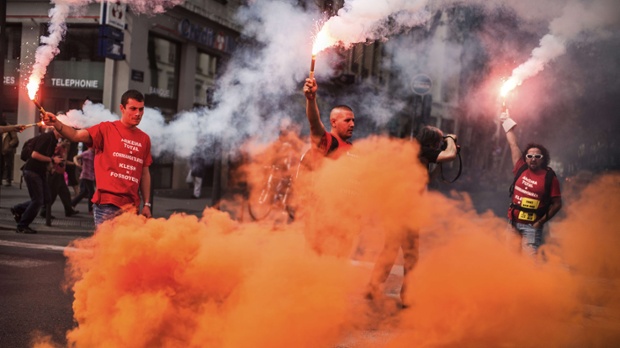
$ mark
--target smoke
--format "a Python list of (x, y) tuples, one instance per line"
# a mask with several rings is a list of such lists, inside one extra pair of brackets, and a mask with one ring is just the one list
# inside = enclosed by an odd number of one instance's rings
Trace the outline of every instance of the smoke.
[(617, 24), (620, 17), (620, 8), (615, 1), (604, 0), (590, 2), (574, 1), (569, 1), (565, 6), (560, 17), (554, 19), (549, 26), (549, 33), (540, 40), (539, 46), (532, 51), (531, 58), (513, 70), (512, 75), (507, 82), (511, 89), (519, 85), (525, 80), (537, 74), (544, 69), (547, 64), (566, 52), (566, 45), (577, 40), (580, 34), (589, 33), (596, 36), (601, 35), (601, 30)]
[[(29, 98), (34, 99), (39, 86), (45, 75), (50, 62), (59, 52), (59, 44), (63, 39), (67, 29), (66, 20), (69, 15), (82, 9), (84, 6), (97, 1), (93, 0), (53, 0), (54, 7), (49, 10), (49, 19), (48, 36), (42, 36), (40, 40), (41, 44), (37, 49), (35, 53), (35, 61), (28, 82)], [(166, 8), (182, 3), (182, 0), (123, 0), (119, 2), (128, 4), (136, 13), (151, 14), (164, 12)]]
[[(477, 215), (467, 195), (447, 197), (425, 189), (427, 171), (416, 161), (417, 144), (372, 137), (357, 142), (354, 155), (327, 162), (294, 185), (301, 195), (312, 195), (313, 200), (303, 200), (294, 223), (273, 229), (271, 222), (257, 223), (234, 221), (226, 213), (206, 208), (201, 219), (177, 213), (169, 219), (148, 219), (128, 213), (101, 226), (92, 238), (76, 241), (67, 255), (72, 289), (75, 295), (74, 310), (77, 326), (66, 335), (70, 346), (194, 347), (203, 346), (234, 347), (334, 347), (346, 341), (361, 347), (456, 346), (612, 346), (620, 341), (619, 261), (614, 249), (620, 235), (612, 215), (620, 206), (620, 175), (603, 176), (584, 189), (578, 200), (566, 202), (565, 217), (557, 216), (550, 225), (551, 237), (544, 249), (545, 259), (533, 260), (519, 253), (518, 244), (504, 219), (487, 213)], [(390, 299), (372, 304), (362, 298), (372, 269), (352, 259), (374, 261), (387, 234), (397, 234), (416, 229), (420, 234), (420, 259), (407, 286), (413, 307), (395, 313)], [(386, 333), (384, 342), (369, 342), (368, 332)], [(523, 332), (542, 332), (534, 336)]]
[(370, 0), (347, 0), (337, 14), (326, 21), (321, 30), (327, 32), (331, 39), (330, 45), (340, 44), (347, 48), (356, 43), (377, 40), (385, 40), (393, 34), (425, 23), (430, 17), (430, 13), (425, 10), (426, 0), (413, 1), (397, 0), (377, 2)]

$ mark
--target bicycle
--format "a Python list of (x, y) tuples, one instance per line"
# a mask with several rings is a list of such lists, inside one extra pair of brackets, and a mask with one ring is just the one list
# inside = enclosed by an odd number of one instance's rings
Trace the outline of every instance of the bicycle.
[(289, 219), (294, 219), (294, 208), (288, 204), (289, 197), (292, 187), (292, 177), (288, 174), (289, 170), (288, 166), (284, 167), (276, 165), (271, 165), (268, 177), (263, 188), (256, 194), (250, 196), (248, 203), (248, 208), (250, 216), (256, 221), (262, 220), (269, 216), (274, 211), (287, 213)]

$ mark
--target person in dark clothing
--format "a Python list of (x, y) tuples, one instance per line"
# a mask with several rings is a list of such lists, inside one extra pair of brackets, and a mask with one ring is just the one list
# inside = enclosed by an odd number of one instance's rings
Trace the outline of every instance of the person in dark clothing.
[(46, 182), (46, 175), (50, 164), (61, 164), (62, 158), (54, 155), (54, 151), (61, 134), (54, 130), (48, 132), (38, 136), (34, 144), (31, 158), (27, 160), (23, 168), (23, 176), (29, 192), (30, 200), (13, 206), (10, 210), (17, 224), (17, 233), (38, 233), (29, 227), (42, 206), (50, 201), (50, 195), (49, 188)]
[[(71, 196), (65, 179), (65, 175), (67, 164), (67, 154), (69, 147), (69, 140), (64, 139), (57, 144), (53, 155), (62, 158), (61, 162), (53, 165), (48, 176), (47, 182), (50, 189), (50, 207), (54, 204), (56, 197), (59, 197), (63, 205), (66, 217), (70, 217), (78, 213), (78, 211), (74, 209), (71, 203)], [(43, 206), (40, 214), (42, 218), (46, 216), (45, 207)], [(56, 217), (52, 216), (50, 217), (53, 219)]]
[(80, 189), (77, 172), (77, 168), (73, 161), (73, 158), (78, 155), (78, 142), (71, 142), (68, 148), (67, 159), (66, 163), (65, 170), (67, 174), (67, 186), (72, 188), (74, 197), (79, 194)]

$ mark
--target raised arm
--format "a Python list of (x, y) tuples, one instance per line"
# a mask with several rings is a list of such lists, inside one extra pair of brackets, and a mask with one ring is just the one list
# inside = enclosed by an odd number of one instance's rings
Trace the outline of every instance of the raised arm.
[(516, 122), (510, 118), (508, 111), (509, 110), (503, 111), (500, 116), (500, 121), (506, 133), (507, 141), (511, 151), (511, 157), (513, 165), (514, 166), (522, 156), (522, 153), (518, 145), (517, 137), (514, 131), (514, 127), (516, 126)]
[(316, 92), (318, 88), (315, 78), (307, 78), (303, 90), (304, 94), (306, 97), (306, 114), (309, 122), (311, 138), (314, 144), (317, 144), (327, 131), (320, 118), (320, 114), (316, 98)]
[(90, 135), (86, 129), (81, 129), (77, 130), (70, 126), (67, 126), (60, 121), (53, 113), (47, 112), (43, 117), (45, 124), (49, 126), (53, 126), (63, 137), (71, 141), (76, 142), (83, 142), (88, 144), (92, 144), (92, 139)]

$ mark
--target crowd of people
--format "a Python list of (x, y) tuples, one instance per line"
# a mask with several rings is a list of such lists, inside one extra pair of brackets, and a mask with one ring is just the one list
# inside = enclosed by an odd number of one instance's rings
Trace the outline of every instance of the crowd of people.
[[(11, 208), (19, 233), (37, 233), (29, 226), (38, 213), (43, 215), (58, 195), (68, 217), (79, 213), (74, 207), (83, 199), (88, 199), (88, 210), (93, 213), (96, 227), (126, 211), (138, 212), (147, 218), (151, 217), (151, 177), (149, 168), (152, 163), (150, 137), (138, 128), (144, 113), (144, 97), (139, 91), (129, 90), (122, 95), (120, 103), (121, 117), (118, 121), (100, 123), (85, 129), (76, 129), (63, 123), (51, 112), (41, 115), (49, 130), (36, 137), (31, 155), (22, 168), (23, 176), (31, 199)], [(508, 230), (520, 237), (523, 253), (535, 256), (544, 241), (543, 226), (560, 211), (562, 204), (559, 181), (549, 166), (549, 151), (541, 144), (529, 144), (521, 151), (515, 131), (516, 123), (505, 109), (499, 116), (511, 154), (514, 179), (508, 216)], [(349, 154), (353, 147), (351, 140), (355, 129), (355, 113), (351, 107), (344, 105), (333, 106), (329, 115), (329, 131), (322, 122), (317, 101), (318, 84), (314, 78), (307, 78), (302, 90), (306, 99), (306, 115), (309, 126), (312, 156), (336, 159)], [(383, 248), (377, 258), (369, 280), (366, 298), (374, 302), (384, 296), (383, 287), (400, 250), (404, 260), (404, 279), (400, 297), (401, 308), (406, 308), (411, 305), (406, 286), (419, 258), (419, 231), (408, 230), (393, 232), (394, 238), (386, 237)], [(428, 168), (429, 183), (441, 172), (441, 164), (454, 161), (459, 153), (457, 134), (445, 134), (437, 127), (425, 126), (418, 131), (416, 139), (420, 146), (418, 160)], [(23, 130), (25, 126), (10, 126), (0, 125), (3, 136), (3, 178), (5, 183), (12, 183), (12, 159), (19, 142), (15, 134)], [(192, 197), (199, 198), (206, 165), (200, 152), (194, 152), (190, 159), (191, 171), (188, 177), (194, 186)], [(65, 179), (66, 174), (76, 180), (75, 169), (80, 169), (79, 182)], [(82, 153), (73, 151), (73, 144), (83, 143)], [(72, 199), (69, 188), (75, 189)], [(321, 248), (311, 245), (318, 253)]]

